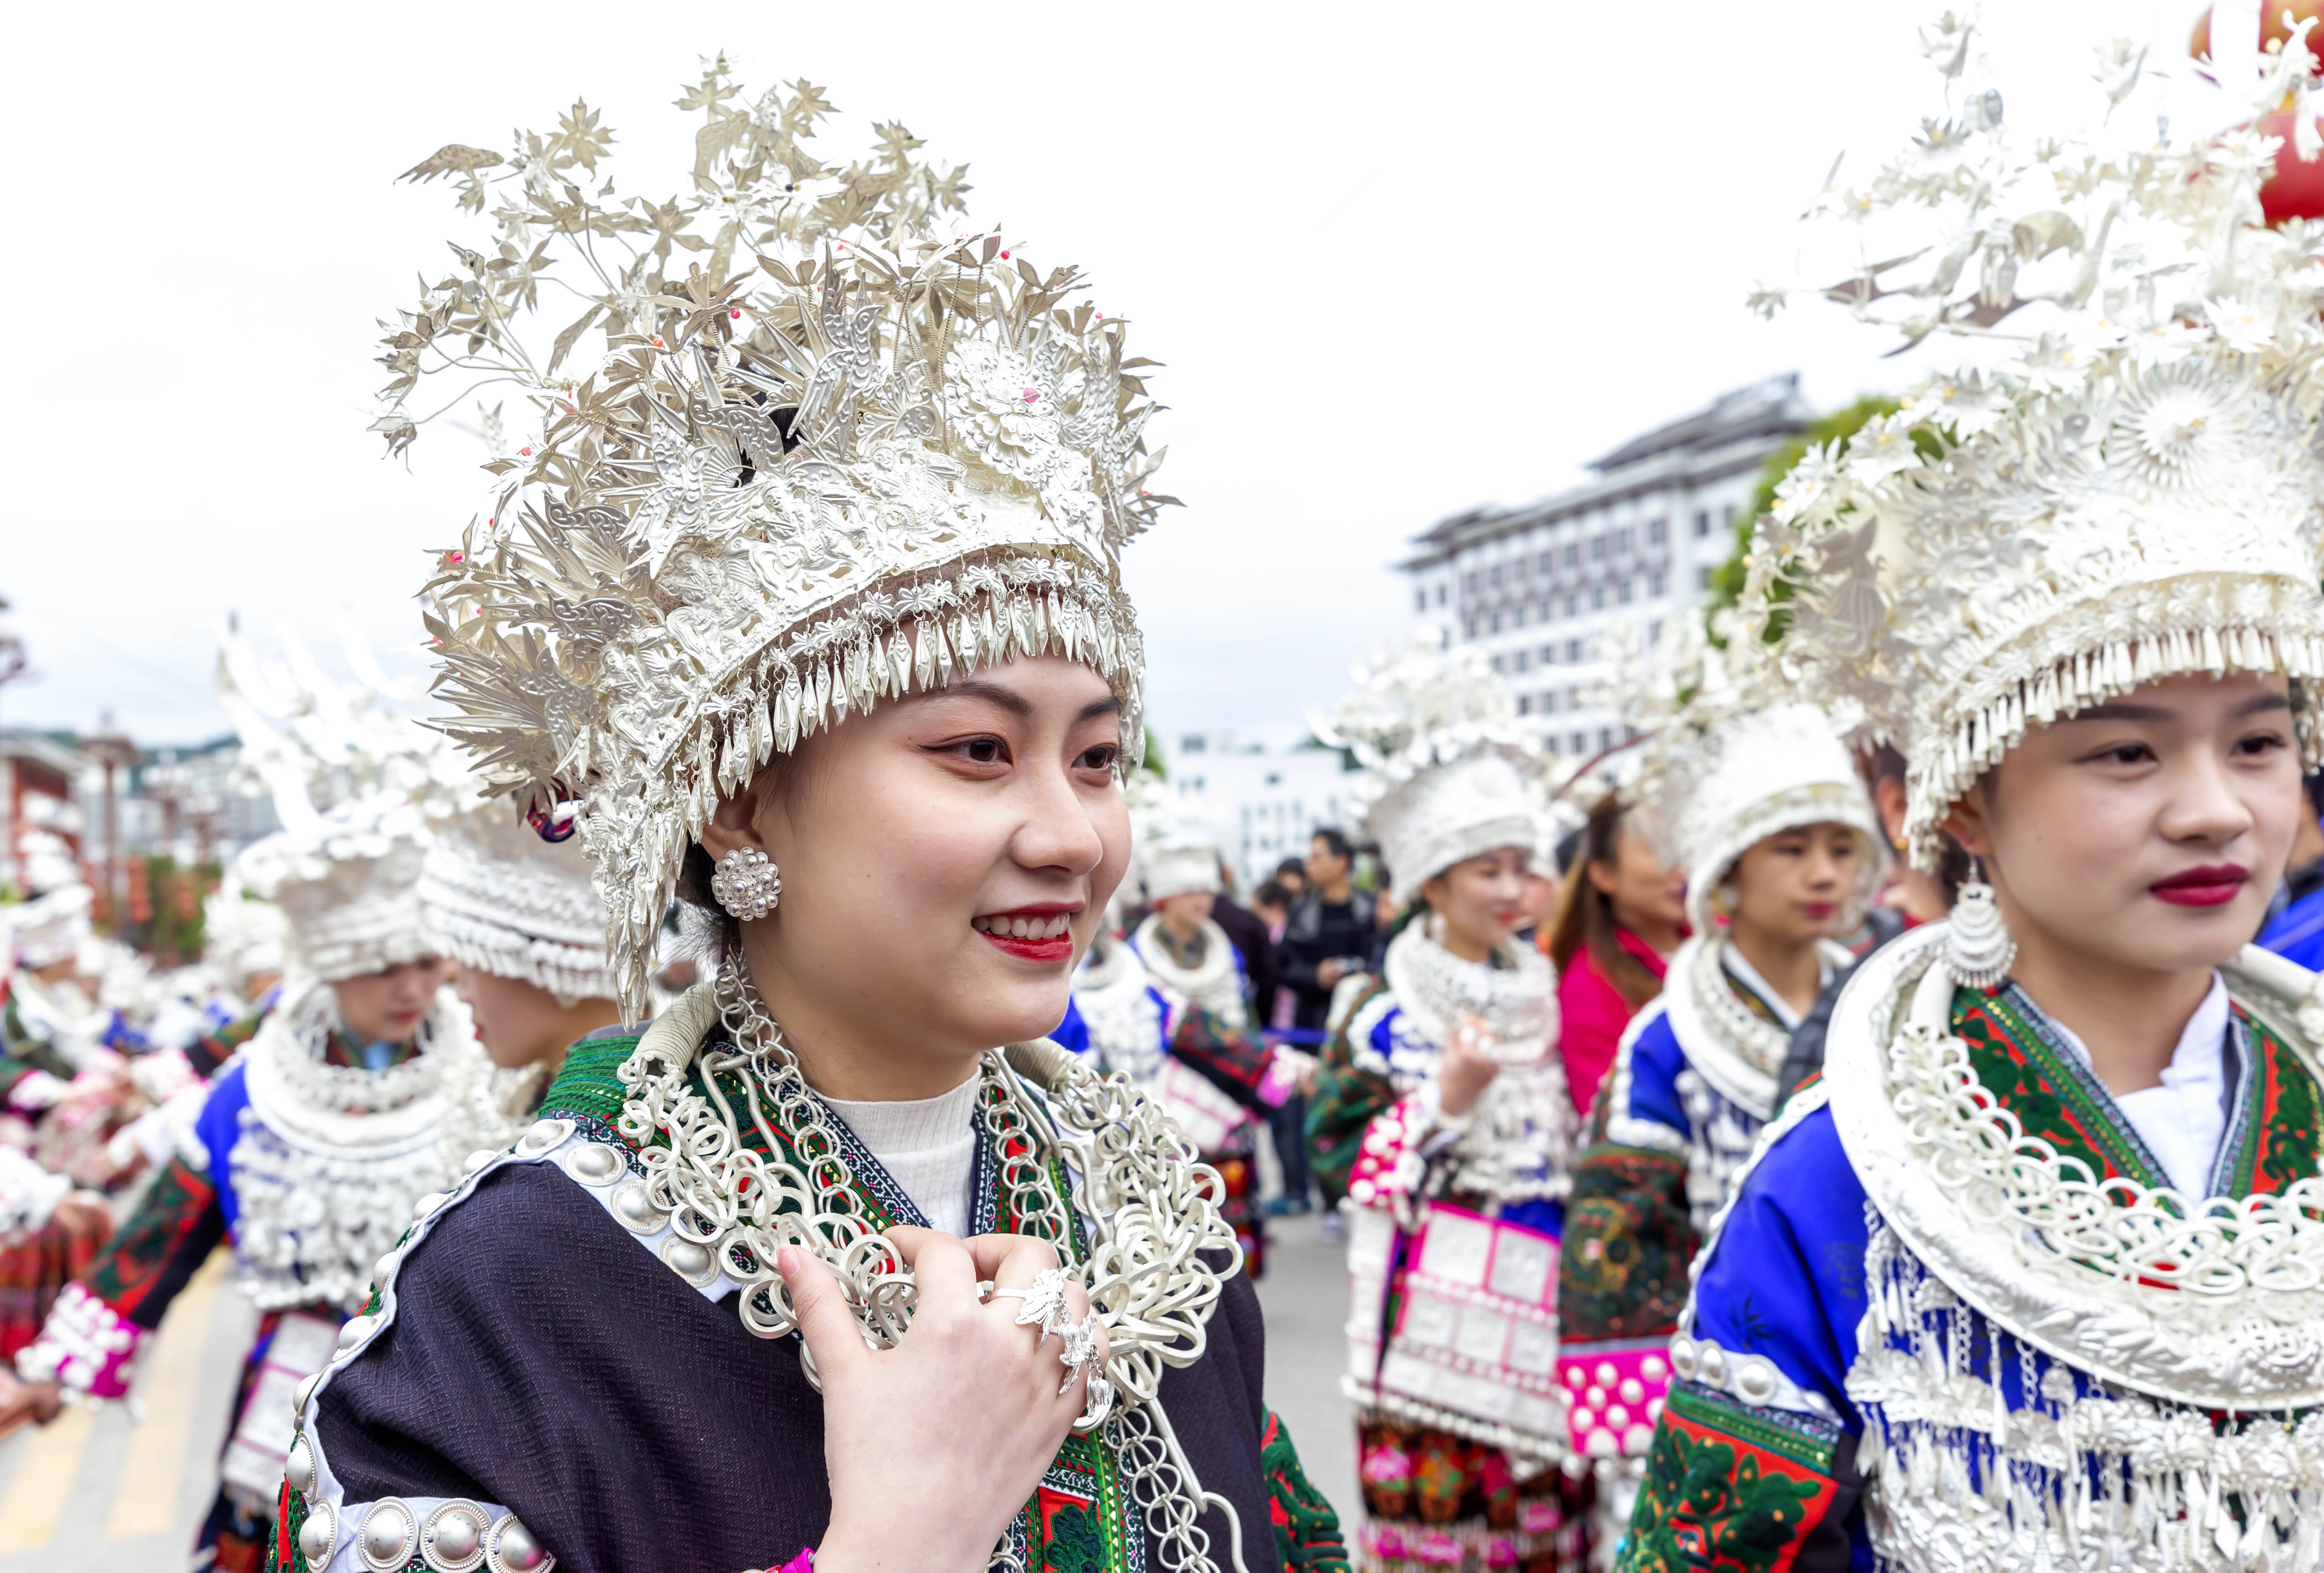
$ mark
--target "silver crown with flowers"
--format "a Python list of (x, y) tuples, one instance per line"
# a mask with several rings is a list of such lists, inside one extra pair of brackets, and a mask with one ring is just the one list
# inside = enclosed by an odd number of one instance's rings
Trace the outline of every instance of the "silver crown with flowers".
[(498, 796), (471, 806), (442, 827), (425, 855), (417, 888), (424, 923), (439, 951), (468, 967), (547, 990), (563, 1003), (614, 997), (613, 983), (606, 961), (604, 909), (595, 890), (588, 858), (569, 828), (544, 822), (550, 833), (564, 827), (563, 839), (549, 840), (512, 799)]
[[(1906, 833), (1914, 860), (1932, 867), (1945, 812), (2028, 728), (2160, 678), (2189, 674), (2280, 673), (2295, 679), (2308, 761), (2324, 758), (2324, 603), (2317, 593), (2324, 534), (2324, 460), (2313, 434), (2324, 394), (2324, 284), (2307, 225), (2268, 228), (2258, 198), (2278, 142), (2239, 129), (2172, 144), (2144, 133), (2157, 123), (2126, 106), (2141, 84), (2144, 52), (2118, 42), (2099, 52), (2106, 117), (2097, 131), (2067, 139), (2025, 137), (2002, 124), (1997, 94), (1973, 91), (1863, 186), (1828, 190), (1816, 213), (1852, 226), (1849, 244), (1873, 262), (1822, 293), (1914, 344), (1937, 334), (1975, 336), (1992, 363), (1930, 379), (1901, 409), (1795, 465), (1757, 529), (1743, 607), (1756, 624), (1781, 629), (1783, 661), (1819, 698), (1862, 704), (1869, 737), (1895, 743), (1909, 759)], [(2299, 39), (2266, 61), (2257, 103), (2265, 109), (2308, 91), (2309, 49)], [(1950, 16), (1928, 35), (1928, 51), (1951, 84), (1970, 55), (1963, 24)], [(2313, 106), (2295, 117), (2309, 136)]]
[(1762, 647), (1725, 617), (1714, 631), (1699, 617), (1682, 615), (1667, 619), (1641, 674), (1636, 672), (1622, 698), (1628, 724), (1650, 735), (1637, 776), (1625, 789), (1627, 801), (1640, 808), (1659, 855), (1687, 876), (1689, 916), (1699, 932), (1710, 932), (1716, 893), (1742, 853), (1768, 836), (1810, 824), (1837, 823), (1858, 833), (1864, 851), (1858, 861), (1858, 901), (1869, 900), (1885, 861), (1880, 825), (1842, 736), (1848, 729), (1822, 708), (1789, 694)]
[[(703, 115), (680, 193), (664, 204), (613, 199), (598, 167), (612, 140), (585, 108), (501, 156), (455, 143), (410, 171), (459, 179), (465, 208), (492, 207), (500, 235), (425, 292), (383, 342), (393, 379), (378, 428), (399, 448), (418, 430), (405, 403), (424, 382), (514, 381), (536, 434), (492, 465), (498, 492), (429, 587), (451, 733), (476, 754), (490, 785), (548, 804), (582, 800), (581, 831), (610, 914), (609, 950), (622, 999), (636, 1007), (685, 853), (719, 799), (804, 737), (874, 704), (1020, 656), (1060, 655), (1093, 667), (1121, 699), (1124, 743), (1140, 739), (1141, 640), (1118, 576), (1118, 554), (1171, 499), (1150, 495), (1143, 430), (1153, 410), (1119, 320), (1084, 299), (1074, 269), (1041, 270), (996, 233), (957, 234), (965, 183), (915, 158), (918, 143), (899, 124), (881, 124), (874, 154), (840, 171), (807, 152), (827, 103), (804, 81), (746, 98), (720, 56), (684, 102)], [(547, 344), (528, 337), (550, 263), (586, 308)], [(585, 372), (559, 369), (597, 331), (605, 349)]]
[(1513, 696), (1481, 653), (1471, 647), (1443, 648), (1438, 639), (1423, 633), (1400, 651), (1353, 674), (1358, 686), (1313, 726), (1319, 741), (1347, 750), (1369, 775), (1357, 792), (1368, 832), (1379, 844), (1394, 887), (1403, 897), (1416, 896), (1423, 883), (1460, 861), (1507, 846), (1536, 851), (1543, 834), (1539, 805), (1531, 786), (1539, 769), (1535, 741), (1517, 727)]
[(435, 954), (434, 943), (421, 923), (416, 887), (434, 828), (475, 790), (448, 742), (400, 714), (391, 703), (392, 686), (359, 645), (347, 652), (363, 682), (343, 684), (326, 676), (294, 638), (285, 633), (288, 667), (263, 666), (236, 632), (228, 631), (219, 665), (218, 695), (242, 741), (241, 769), (268, 788), (283, 828), (246, 848), (234, 865), (241, 888), (281, 909), (288, 969), (305, 978), (330, 983)]

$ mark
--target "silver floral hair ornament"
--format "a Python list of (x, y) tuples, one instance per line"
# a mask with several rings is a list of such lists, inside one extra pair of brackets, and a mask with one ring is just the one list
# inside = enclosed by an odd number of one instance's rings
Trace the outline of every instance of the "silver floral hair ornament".
[[(702, 115), (689, 189), (662, 204), (588, 191), (612, 139), (579, 105), (554, 134), (523, 134), (508, 158), (455, 143), (421, 162), (413, 177), (456, 176), (468, 211), (493, 203), (494, 247), (470, 251), (387, 335), (388, 409), (375, 425), (400, 451), (426, 418), (407, 409), (423, 383), (513, 382), (531, 406), (539, 434), (487, 467), (499, 478), (494, 511), (472, 524), (428, 590), (452, 734), (475, 752), (491, 786), (546, 803), (583, 799), (581, 828), (608, 911), (611, 961), (625, 1008), (635, 1009), (683, 858), (720, 797), (805, 737), (872, 704), (1019, 657), (1056, 655), (1088, 664), (1121, 699), (1124, 742), (1141, 738), (1142, 647), (1117, 557), (1174, 500), (1150, 494), (1143, 430), (1153, 410), (1119, 321), (1081, 300), (1074, 270), (1039, 271), (996, 234), (950, 235), (966, 185), (913, 157), (919, 143), (890, 123), (872, 158), (836, 171), (806, 152), (827, 103), (805, 82), (745, 100), (721, 56), (683, 102)], [(526, 336), (545, 293), (563, 289), (586, 308), (544, 348)], [(603, 328), (607, 352), (593, 371), (561, 372), (583, 335)]]
[[(1942, 816), (2027, 730), (2159, 679), (2185, 675), (2280, 674), (2292, 678), (2306, 761), (2324, 759), (2323, 456), (2317, 441), (2324, 281), (2312, 225), (2265, 224), (2259, 195), (2282, 144), (2245, 128), (2172, 145), (2145, 134), (2156, 123), (2122, 107), (2140, 85), (2143, 53), (2118, 42), (2098, 56), (2107, 115), (2096, 132), (2064, 140), (2021, 136), (2002, 123), (1997, 95), (1974, 92), (1862, 186), (1828, 190), (1812, 216), (1861, 227), (1866, 265), (1823, 294), (1914, 345), (1938, 333), (1978, 338), (1994, 363), (1931, 378), (1898, 412), (1797, 465), (1757, 530), (1743, 610), (1756, 629), (1778, 632), (1785, 668), (1824, 703), (1861, 704), (1867, 739), (1894, 742), (1909, 759), (1906, 839), (1914, 862), (1933, 868)], [(2264, 109), (2307, 92), (2312, 56), (2298, 37), (2264, 64), (2255, 102)], [(1945, 34), (1929, 51), (1950, 81), (1968, 54)]]
[(1466, 646), (1445, 651), (1425, 635), (1354, 675), (1358, 685), (1324, 717), (1310, 721), (1318, 741), (1347, 750), (1368, 774), (1357, 791), (1370, 833), (1379, 841), (1394, 888), (1404, 900), (1417, 896), (1423, 884), (1458, 862), (1508, 846), (1536, 851), (1542, 837), (1539, 801), (1531, 786), (1540, 768), (1536, 741), (1517, 725), (1513, 696), (1480, 651)]
[(231, 871), (233, 884), (280, 909), (283, 961), (300, 980), (339, 981), (439, 953), (438, 939), (423, 923), (418, 887), (424, 860), (439, 828), (475, 787), (448, 741), (401, 714), (390, 683), (361, 646), (351, 643), (348, 654), (361, 681), (342, 683), (324, 674), (296, 639), (285, 632), (286, 663), (262, 663), (236, 631), (225, 637), (218, 670), (218, 695), (243, 744), (241, 769), (269, 790), (282, 827), (239, 853)]

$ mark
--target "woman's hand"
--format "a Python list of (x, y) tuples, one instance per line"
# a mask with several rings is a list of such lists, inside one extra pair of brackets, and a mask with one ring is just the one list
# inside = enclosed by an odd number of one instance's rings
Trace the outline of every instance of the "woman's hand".
[[(1087, 1375), (1103, 1367), (1103, 1333), (1097, 1358), (1067, 1379), (1060, 1341), (1015, 1320), (1027, 1302), (1014, 1295), (981, 1302), (978, 1281), (990, 1278), (1000, 1290), (1027, 1290), (1038, 1273), (1059, 1264), (1050, 1243), (1020, 1236), (980, 1236), (969, 1241), (927, 1228), (899, 1228), (888, 1231), (918, 1283), (912, 1326), (893, 1350), (868, 1348), (831, 1270), (805, 1249), (786, 1247), (778, 1259), (822, 1381), (832, 1518), (816, 1556), (817, 1573), (982, 1573), (1010, 1520), (1029, 1500), (1084, 1403)], [(1091, 1310), (1084, 1289), (1068, 1283), (1065, 1318), (1078, 1324)]]
[(8, 1434), (28, 1420), (43, 1426), (54, 1421), (62, 1407), (62, 1389), (54, 1382), (26, 1383), (17, 1378), (14, 1373), (0, 1366), (0, 1437)]
[(1480, 1096), (1499, 1072), (1501, 1066), (1492, 1053), (1498, 1043), (1477, 1017), (1465, 1016), (1453, 1026), (1439, 1073), (1439, 1105), (1445, 1115), (1457, 1119), (1468, 1114)]

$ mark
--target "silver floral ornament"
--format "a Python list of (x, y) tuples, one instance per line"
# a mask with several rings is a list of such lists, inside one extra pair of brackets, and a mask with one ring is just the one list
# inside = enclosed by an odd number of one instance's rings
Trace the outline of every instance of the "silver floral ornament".
[(782, 892), (779, 868), (756, 848), (740, 846), (720, 860), (711, 882), (713, 895), (725, 911), (736, 920), (746, 922), (762, 917), (776, 908)]

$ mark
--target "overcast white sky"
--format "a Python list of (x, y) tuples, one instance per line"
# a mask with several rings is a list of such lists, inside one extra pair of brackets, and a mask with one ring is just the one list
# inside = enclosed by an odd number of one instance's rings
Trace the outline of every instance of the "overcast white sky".
[[(670, 105), (706, 52), (727, 49), (751, 87), (806, 75), (845, 112), (818, 144), (835, 161), (864, 148), (871, 119), (902, 119), (939, 159), (971, 165), (972, 210), (1047, 262), (1084, 264), (1101, 309), (1131, 317), (1134, 351), (1162, 360), (1164, 485), (1190, 504), (1130, 551), (1128, 573), (1150, 637), (1150, 713), (1166, 738), (1194, 729), (1286, 741), (1343, 685), (1348, 666), (1404, 621), (1397, 560), (1409, 537), (1452, 511), (1559, 490), (1591, 456), (1730, 387), (1796, 367), (1824, 406), (1910, 379), (1837, 309), (1805, 303), (1766, 325), (1741, 306), (1755, 280), (1794, 281), (1799, 214), (1840, 151), (1877, 161), (1941, 102), (1914, 39), (1940, 6), (1885, 0), (1780, 0), (1726, 8), (1609, 4), (975, 5), (620, 6), (565, 1), (555, 5), (51, 5), (14, 14), (0, 82), (12, 218), (0, 271), (13, 370), (0, 383), (14, 478), (0, 502), (0, 624), (27, 640), (35, 675), (0, 691), (0, 722), (90, 728), (107, 708), (143, 741), (195, 741), (226, 727), (209, 694), (217, 627), (230, 607), (263, 639), (285, 621), (324, 646), (344, 605), (395, 670), (420, 668), (412, 591), (471, 511), (480, 449), (456, 431), (429, 430), (409, 468), (383, 461), (371, 417), (375, 322), (442, 266), (444, 238), (481, 233), (453, 211), (447, 187), (394, 185), (392, 177), (447, 141), (499, 149), (584, 96), (615, 130), (619, 189), (656, 198), (679, 189), (692, 124)], [(2089, 52), (2103, 32), (2154, 41), (2154, 60), (2180, 75), (2198, 0), (2014, 0), (1987, 8), (1987, 41), (2015, 124), (2086, 119)]]

